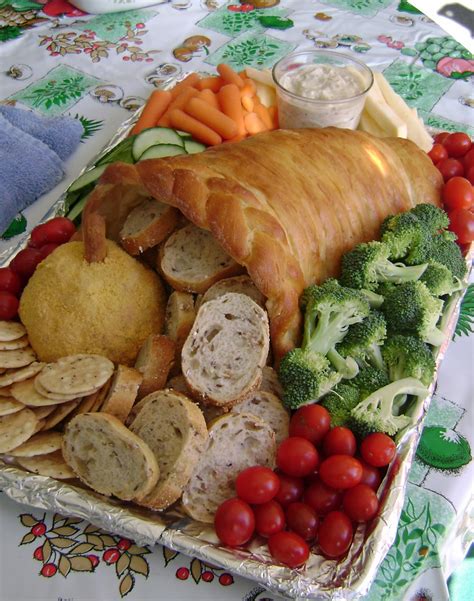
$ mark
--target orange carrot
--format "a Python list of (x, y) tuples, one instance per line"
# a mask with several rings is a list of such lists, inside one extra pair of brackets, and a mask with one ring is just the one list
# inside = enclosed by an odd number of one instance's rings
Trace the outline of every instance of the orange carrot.
[(265, 126), (258, 115), (253, 112), (249, 112), (244, 118), (245, 125), (247, 130), (249, 134), (256, 134), (262, 132), (266, 130)]
[(259, 117), (267, 129), (270, 130), (274, 129), (273, 121), (268, 109), (268, 108), (261, 104), (256, 96), (254, 103), (254, 111)]
[(240, 88), (244, 87), (244, 83), (241, 77), (228, 65), (222, 63), (217, 66), (217, 70), (220, 75), (223, 79), (225, 83), (233, 83)]
[(172, 99), (170, 92), (162, 90), (155, 90), (150, 96), (137, 122), (131, 131), (130, 135), (138, 134), (143, 130), (150, 127), (154, 127), (158, 121), (166, 111)]
[(274, 105), (269, 107), (268, 106), (268, 110), (273, 122), (273, 127), (274, 129), (278, 129), (279, 125), (278, 118), (278, 110), (276, 105)]
[(195, 87), (200, 79), (199, 75), (196, 73), (191, 73), (183, 80), (174, 86), (170, 91), (174, 99), (181, 93), (184, 88)]
[(224, 81), (221, 77), (217, 76), (218, 77), (210, 77), (204, 78), (198, 81), (196, 85), (196, 88), (202, 91), (202, 90), (209, 89), (216, 93), (217, 93), (224, 83)]
[(246, 132), (244, 124), (243, 113), (239, 89), (235, 84), (229, 84), (222, 87), (218, 95), (219, 103), (223, 113), (229, 117), (236, 123), (239, 135), (244, 135)]
[(183, 111), (179, 109), (174, 109), (170, 115), (170, 121), (172, 126), (177, 129), (188, 132), (195, 138), (205, 144), (212, 145), (216, 145), (222, 143), (222, 138), (214, 131), (199, 121), (188, 115)]
[(177, 97), (173, 99), (168, 108), (161, 118), (157, 123), (159, 126), (168, 127), (170, 126), (170, 119), (169, 121), (170, 112), (175, 109), (183, 109), (184, 107), (191, 98), (198, 95), (199, 92), (193, 87), (185, 87)]
[(254, 110), (254, 99), (250, 96), (246, 95), (241, 97), (241, 101), (243, 108), (249, 112), (253, 112)]
[(200, 92), (199, 93), (198, 98), (204, 101), (214, 108), (218, 110), (220, 110), (220, 108), (218, 98), (216, 94), (210, 89), (205, 89)]
[(256, 93), (256, 88), (255, 83), (251, 80), (247, 78), (242, 81), (244, 81), (244, 85), (241, 89), (241, 96), (251, 96), (253, 97)]
[(235, 137), (238, 133), (237, 125), (232, 119), (219, 110), (212, 107), (204, 101), (198, 98), (191, 98), (183, 109), (189, 115), (219, 134), (222, 138), (229, 139)]

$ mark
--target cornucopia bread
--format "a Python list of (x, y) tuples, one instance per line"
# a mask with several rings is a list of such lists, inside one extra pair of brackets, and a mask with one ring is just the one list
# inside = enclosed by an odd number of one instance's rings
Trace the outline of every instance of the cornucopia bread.
[(239, 143), (225, 144), (198, 154), (143, 161), (135, 165), (117, 163), (108, 167), (90, 198), (84, 213), (85, 223), (95, 212), (105, 217), (107, 238), (117, 240), (128, 213), (145, 198), (151, 196), (178, 209), (194, 224), (211, 232), (229, 255), (246, 269), (257, 287), (267, 299), (273, 348), (278, 359), (298, 341), (301, 318), (297, 299), (306, 285), (337, 275), (341, 255), (358, 243), (376, 238), (382, 221), (387, 215), (408, 210), (418, 203), (440, 204), (441, 176), (427, 155), (411, 142), (400, 138), (377, 138), (362, 132), (328, 128), (312, 130), (278, 130), (253, 136)]

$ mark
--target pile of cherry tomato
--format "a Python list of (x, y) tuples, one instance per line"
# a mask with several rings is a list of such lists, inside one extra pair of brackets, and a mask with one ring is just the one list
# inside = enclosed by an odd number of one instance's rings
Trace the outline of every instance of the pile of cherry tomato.
[(68, 242), (75, 231), (75, 227), (72, 221), (64, 217), (57, 217), (35, 227), (32, 231), (26, 248), (19, 252), (10, 263), (8, 267), (0, 268), (0, 320), (12, 320), (17, 316), (20, 295), (39, 263), (44, 259), (60, 245)]
[(320, 405), (315, 404), (302, 407), (291, 418), (288, 438), (278, 446), (276, 459), (277, 471), (261, 466), (250, 467), (240, 473), (235, 482), (236, 497), (229, 499), (220, 505), (215, 515), (214, 525), (218, 537), (223, 544), (234, 547), (246, 544), (256, 534), (267, 538), (270, 553), (275, 560), (292, 568), (298, 568), (308, 560), (311, 546), (315, 546), (315, 551), (331, 559), (339, 558), (347, 552), (352, 542), (355, 525), (371, 520), (377, 513), (379, 504), (376, 492), (382, 479), (380, 468), (387, 466), (395, 455), (396, 448), (392, 439), (385, 434), (377, 433), (367, 436), (360, 445), (358, 458), (356, 438), (349, 428), (341, 427), (330, 428), (330, 414)]
[(460, 244), (470, 244), (474, 239), (474, 147), (468, 135), (461, 132), (452, 133), (442, 132), (435, 137), (435, 143), (428, 154), (443, 176), (445, 183), (442, 193), (443, 202), (450, 219), (450, 228), (457, 236)]

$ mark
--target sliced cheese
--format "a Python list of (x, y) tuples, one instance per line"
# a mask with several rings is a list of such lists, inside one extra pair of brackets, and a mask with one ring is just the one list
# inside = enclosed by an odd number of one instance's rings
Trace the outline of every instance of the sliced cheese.
[(407, 138), (407, 126), (405, 121), (398, 116), (398, 115), (385, 101), (381, 102), (371, 90), (366, 97), (365, 110), (369, 113), (371, 117), (377, 124), (381, 128), (386, 132), (386, 136)]
[(370, 134), (379, 137), (384, 137), (387, 135), (383, 129), (379, 127), (377, 123), (373, 120), (368, 112), (364, 110), (361, 115), (360, 121), (358, 127), (359, 130)]
[(247, 67), (245, 70), (248, 77), (256, 82), (258, 82), (271, 87), (275, 88), (276, 86), (274, 81), (270, 70), (258, 70), (252, 67)]

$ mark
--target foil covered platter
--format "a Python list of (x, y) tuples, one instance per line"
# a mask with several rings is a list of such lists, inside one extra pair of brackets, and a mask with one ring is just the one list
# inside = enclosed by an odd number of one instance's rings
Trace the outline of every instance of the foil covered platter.
[[(399, 519), (404, 501), (408, 475), (421, 434), (425, 417), (436, 385), (433, 380), (427, 397), (415, 406), (412, 413), (414, 425), (397, 436), (397, 453), (388, 470), (378, 492), (380, 512), (367, 526), (359, 525), (348, 553), (341, 561), (329, 560), (313, 551), (304, 567), (296, 570), (273, 563), (264, 539), (257, 537), (245, 549), (229, 549), (221, 546), (211, 526), (191, 520), (176, 506), (162, 512), (154, 512), (102, 496), (84, 487), (77, 481), (64, 482), (33, 474), (18, 467), (7, 456), (0, 460), (0, 489), (13, 500), (34, 507), (84, 519), (103, 529), (134, 540), (140, 545), (153, 545), (157, 543), (223, 568), (241, 576), (254, 580), (274, 593), (293, 599), (337, 600), (346, 601), (362, 597), (367, 593), (379, 567), (395, 538)], [(437, 370), (445, 355), (455, 328), (463, 291), (452, 295), (446, 306), (442, 319), (446, 337), (436, 356)], [(83, 171), (83, 173), (126, 137), (141, 113), (141, 109), (123, 123), (118, 132)], [(44, 216), (44, 221), (66, 211), (64, 193)], [(0, 257), (0, 266), (6, 265), (26, 244), (26, 235), (8, 254)], [(474, 243), (467, 253), (466, 260), (470, 268), (474, 255)], [(464, 290), (470, 276), (466, 276)]]

